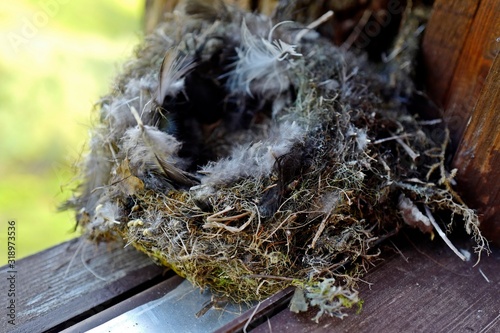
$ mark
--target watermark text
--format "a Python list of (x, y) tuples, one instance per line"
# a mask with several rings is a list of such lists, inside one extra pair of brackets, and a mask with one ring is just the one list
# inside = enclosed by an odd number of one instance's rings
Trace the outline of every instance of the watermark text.
[(7, 268), (6, 273), (7, 285), (6, 296), (7, 304), (5, 305), (7, 310), (7, 322), (11, 325), (16, 325), (16, 282), (17, 278), (16, 257), (16, 245), (17, 237), (16, 220), (9, 220), (7, 227)]

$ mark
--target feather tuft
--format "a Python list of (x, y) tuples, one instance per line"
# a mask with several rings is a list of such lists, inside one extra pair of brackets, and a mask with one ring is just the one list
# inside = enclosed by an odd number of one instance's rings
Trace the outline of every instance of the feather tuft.
[(131, 111), (137, 121), (138, 126), (128, 129), (125, 133), (122, 142), (122, 147), (126, 152), (129, 159), (131, 167), (137, 170), (139, 174), (145, 175), (148, 170), (156, 171), (165, 176), (175, 185), (191, 186), (198, 183), (195, 177), (177, 167), (182, 161), (177, 155), (181, 145), (179, 141), (173, 136), (163, 132), (152, 126), (144, 125), (137, 111), (132, 106)]
[(272, 42), (261, 37), (254, 35), (248, 28), (244, 20), (241, 27), (241, 45), (237, 49), (237, 60), (233, 65), (234, 69), (229, 74), (228, 84), (230, 90), (245, 93), (253, 97), (255, 93), (262, 95), (266, 92), (276, 95), (287, 89), (289, 85), (289, 81), (286, 71), (291, 63), (283, 61), (292, 56), (297, 57), (303, 56), (296, 51), (296, 45), (289, 44), (281, 40), (275, 40)]
[(241, 145), (233, 149), (230, 158), (222, 159), (216, 162), (210, 163), (202, 169), (201, 173), (206, 175), (203, 179), (203, 184), (212, 186), (223, 185), (242, 177), (244, 178), (251, 177), (257, 179), (268, 176), (272, 171), (277, 158), (286, 154), (291, 150), (295, 143), (302, 141), (306, 132), (304, 128), (293, 122), (290, 123), (286, 122), (281, 124), (271, 133), (267, 139), (252, 144)]
[(196, 65), (193, 59), (187, 56), (179, 56), (179, 52), (171, 49), (166, 52), (160, 70), (159, 84), (157, 94), (155, 100), (159, 105), (163, 104), (165, 97), (169, 96), (174, 97), (184, 89), (184, 78)]

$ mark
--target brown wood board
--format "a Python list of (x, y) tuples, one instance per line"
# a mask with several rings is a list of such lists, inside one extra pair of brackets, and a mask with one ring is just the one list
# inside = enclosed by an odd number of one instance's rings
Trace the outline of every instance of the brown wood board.
[(454, 149), (462, 137), (465, 128), (470, 118), (473, 109), (478, 100), (482, 88), (493, 61), (495, 53), (498, 53), (499, 46), (496, 40), (500, 35), (500, 1), (496, 0), (481, 0), (462, 51), (448, 91), (444, 117), (450, 130)]
[[(123, 249), (122, 245), (111, 247), (105, 244), (97, 245), (88, 242), (79, 250), (83, 252), (83, 259), (79, 252), (71, 264), (69, 263), (83, 240), (74, 239), (54, 247), (18, 261), (15, 268), (16, 274), (16, 306), (17, 314), (15, 328), (2, 319), (0, 331), (5, 332), (44, 332), (85, 312), (91, 310), (97, 312), (106, 307), (106, 303), (118, 296), (152, 279), (161, 275), (164, 269), (153, 264), (148, 257), (131, 248)], [(2, 277), (8, 276), (9, 267), (3, 266), (0, 273)], [(96, 277), (89, 269), (101, 277)]]
[(486, 81), (477, 104), (474, 110), (454, 159), (453, 166), (458, 169), (457, 177), (459, 182), (461, 195), (473, 208), (477, 208), (481, 218), (482, 229), (488, 238), (500, 245), (500, 171), (499, 167), (500, 163), (500, 56), (497, 55)]
[(496, 0), (437, 0), (423, 41), (423, 50), (428, 89), (429, 93), (440, 106), (444, 107), (444, 116), (451, 133), (452, 147), (456, 149), (485, 81), (486, 76), (500, 47), (497, 39), (500, 35), (500, 2)]
[(445, 106), (446, 94), (448, 90), (462, 50), (465, 43), (476, 12), (479, 5), (479, 1), (450, 0), (436, 0), (432, 12), (431, 17), (427, 25), (422, 45), (424, 59), (426, 70), (426, 82), (429, 94), (440, 107)]
[[(500, 250), (496, 250), (488, 257), (484, 257), (477, 267), (473, 267), (473, 262), (462, 262), (446, 247), (437, 240), (432, 244), (419, 245), (419, 250), (407, 245), (399, 245), (404, 256), (395, 254), (387, 258), (370, 271), (365, 279), (372, 285), (361, 284), (361, 295), (365, 301), (361, 314), (352, 313), (345, 320), (323, 317), (318, 325), (312, 321), (315, 311), (297, 315), (285, 309), (266, 321), (266, 317), (274, 315), (275, 310), (281, 311), (283, 301), (287, 302), (292, 294), (287, 290), (260, 304), (217, 332), (231, 332), (241, 330), (248, 321), (264, 321), (254, 332), (282, 332), (334, 332), (413, 331), (494, 332), (500, 330), (500, 277), (497, 273), (500, 268)], [(162, 272), (160, 267), (149, 266), (150, 260), (132, 249), (115, 248), (112, 252), (102, 246), (87, 255), (87, 264), (96, 272), (109, 274), (108, 281), (101, 281), (77, 262), (73, 263), (66, 279), (61, 278), (67, 266), (70, 256), (77, 246), (74, 240), (20, 261), (17, 272), (30, 269), (38, 274), (38, 285), (20, 278), (18, 286), (24, 285), (19, 303), (24, 305), (24, 309), (20, 310), (16, 332), (32, 331), (36, 332), (51, 329), (65, 322), (66, 327), (71, 325), (71, 318), (96, 306), (107, 307), (106, 302), (111, 297), (127, 290)], [(177, 277), (150, 288), (82, 322), (89, 328), (131, 308), (138, 301), (144, 303), (152, 297), (162, 296), (157, 292), (166, 284), (170, 289), (181, 279)], [(72, 328), (84, 327), (78, 324)]]

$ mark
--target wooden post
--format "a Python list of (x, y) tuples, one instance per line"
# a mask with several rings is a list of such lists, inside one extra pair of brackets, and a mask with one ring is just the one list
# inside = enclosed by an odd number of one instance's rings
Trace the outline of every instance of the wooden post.
[(495, 41), (500, 35), (500, 2), (496, 0), (437, 0), (434, 6), (433, 13), (424, 39), (423, 48), (427, 71), (427, 79), (428, 91), (438, 105), (444, 108), (444, 117), (451, 131), (452, 147), (456, 149), (475, 104), (478, 98), (495, 55), (499, 49), (499, 44)]
[(453, 167), (458, 169), (458, 177), (461, 194), (469, 204), (478, 209), (481, 219), (483, 231), (487, 237), (496, 243), (500, 245), (500, 56), (497, 55), (480, 95), (479, 99), (468, 123), (453, 162)]
[(458, 169), (459, 191), (469, 205), (478, 210), (482, 223), (482, 228), (489, 239), (500, 243), (500, 171), (497, 166), (500, 165), (500, 119), (499, 108), (500, 80), (498, 55), (500, 48), (500, 0), (436, 0), (431, 18), (423, 42), (423, 52), (426, 71), (428, 93), (438, 105), (444, 108), (444, 118), (450, 130), (452, 142), (452, 149), (456, 151), (452, 165)]
[(435, 102), (441, 107), (445, 107), (447, 94), (464, 45), (479, 3), (478, 1), (474, 1), (454, 0), (450, 1), (442, 0), (436, 0), (432, 11), (432, 15), (427, 26), (422, 46), (426, 70), (426, 82), (428, 89), (428, 93)]

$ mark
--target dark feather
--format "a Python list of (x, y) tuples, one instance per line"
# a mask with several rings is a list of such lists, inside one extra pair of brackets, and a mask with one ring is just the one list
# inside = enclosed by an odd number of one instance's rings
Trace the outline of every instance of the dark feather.
[(185, 57), (180, 56), (176, 50), (168, 50), (165, 55), (159, 73), (159, 84), (157, 94), (155, 100), (158, 105), (162, 105), (167, 96), (176, 97), (179, 92), (183, 90), (185, 86), (184, 81), (184, 77), (197, 65), (194, 61), (188, 57), (184, 56)]

